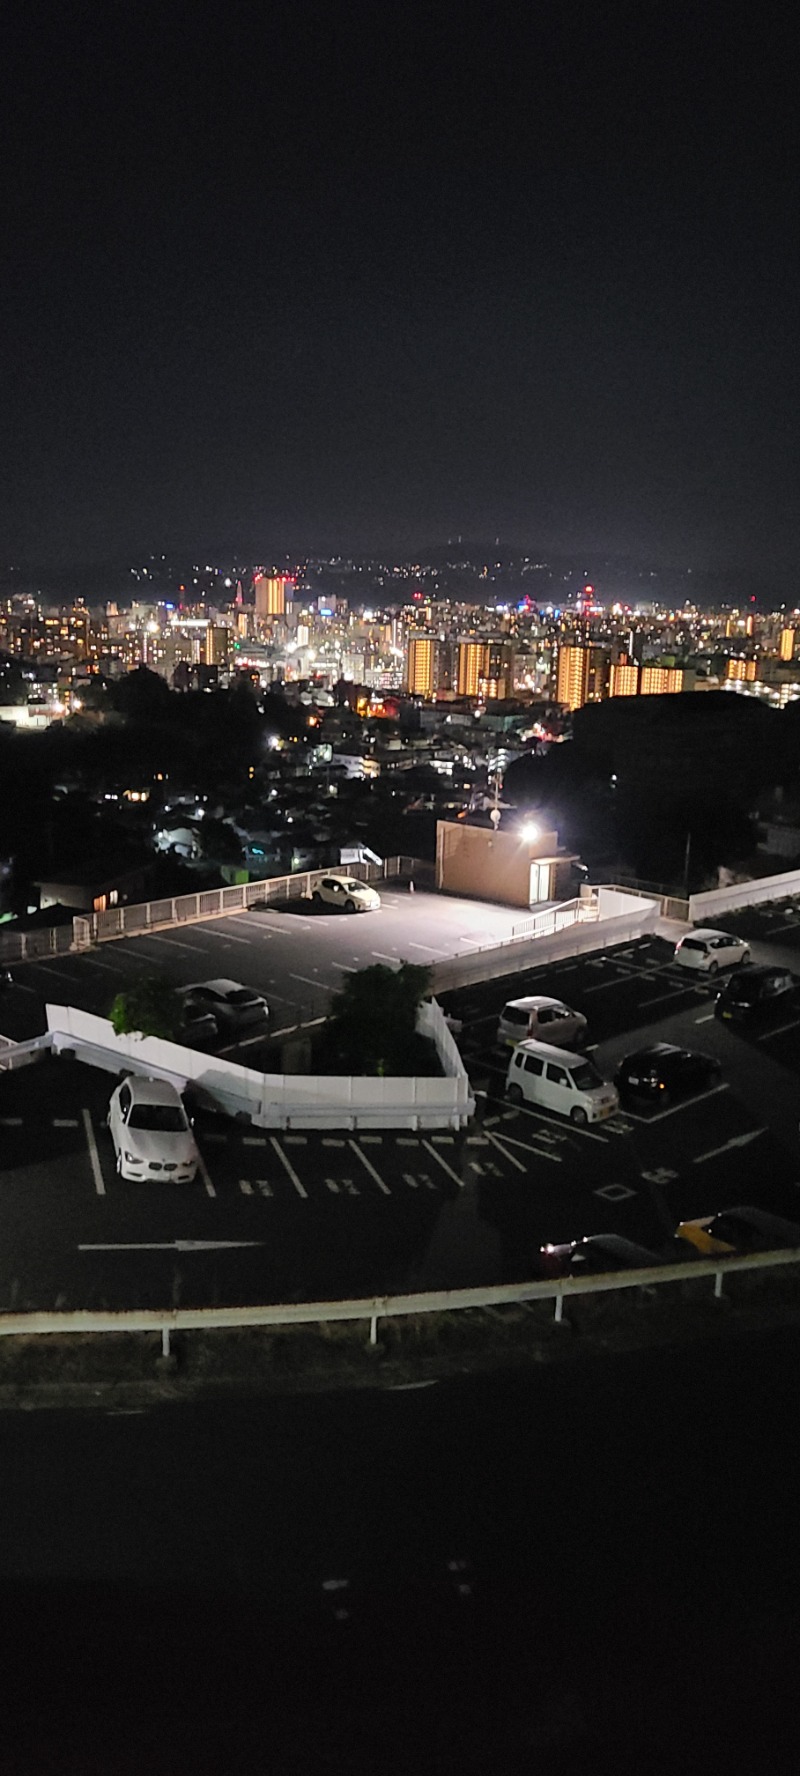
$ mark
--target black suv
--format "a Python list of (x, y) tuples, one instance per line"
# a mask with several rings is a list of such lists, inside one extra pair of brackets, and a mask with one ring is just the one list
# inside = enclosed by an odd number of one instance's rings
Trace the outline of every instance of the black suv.
[(766, 1020), (793, 1008), (797, 1003), (797, 978), (788, 968), (772, 965), (749, 966), (728, 980), (717, 996), (715, 1011), (717, 1017), (726, 1021), (745, 1023)]

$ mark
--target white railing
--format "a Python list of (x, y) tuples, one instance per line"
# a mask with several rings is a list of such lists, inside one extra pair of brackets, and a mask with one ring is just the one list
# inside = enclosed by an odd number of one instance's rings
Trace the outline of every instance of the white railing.
[(580, 898), (562, 902), (533, 914), (512, 927), (511, 937), (515, 939), (530, 937), (538, 938), (552, 935), (570, 925), (580, 922), (596, 920), (598, 916), (598, 901), (594, 894), (591, 898)]
[(166, 1355), (172, 1332), (353, 1322), (369, 1322), (371, 1344), (376, 1344), (379, 1321), (458, 1311), (496, 1308), (552, 1300), (556, 1323), (563, 1320), (564, 1303), (579, 1297), (637, 1289), (652, 1291), (663, 1286), (714, 1277), (714, 1298), (721, 1299), (725, 1278), (741, 1273), (773, 1269), (800, 1264), (800, 1249), (793, 1248), (749, 1255), (692, 1260), (627, 1271), (446, 1291), (328, 1301), (202, 1308), (107, 1310), (80, 1310), (68, 1313), (39, 1311), (0, 1314), (0, 1335), (97, 1334), (150, 1331), (160, 1333)]
[(354, 1077), (264, 1073), (218, 1056), (210, 1056), (159, 1038), (116, 1034), (108, 1020), (70, 1006), (46, 1005), (49, 1039), (56, 1054), (75, 1050), (85, 1062), (118, 1075), (123, 1066), (136, 1073), (167, 1079), (182, 1091), (191, 1085), (201, 1102), (237, 1117), (246, 1117), (256, 1127), (291, 1129), (459, 1128), (470, 1120), (475, 1108), (467, 1073), (438, 1005), (420, 1007), (420, 1033), (433, 1038), (445, 1072), (445, 1077)]
[(695, 923), (704, 923), (712, 916), (738, 910), (744, 907), (800, 895), (800, 871), (792, 871), (751, 881), (737, 883), (724, 888), (692, 895), (689, 901), (689, 919)]
[(431, 966), (431, 982), (434, 992), (439, 993), (477, 984), (513, 972), (636, 939), (654, 930), (659, 913), (657, 902), (640, 903), (626, 916), (588, 922), (574, 921), (549, 937), (510, 937), (492, 945), (479, 947), (458, 957), (444, 959)]
[(278, 903), (310, 895), (319, 881), (332, 871), (343, 870), (363, 881), (416, 879), (421, 885), (433, 879), (433, 865), (418, 859), (396, 856), (379, 865), (358, 862), (344, 866), (334, 863), (318, 869), (138, 903), (125, 904), (98, 912), (77, 913), (69, 924), (20, 932), (0, 930), (0, 959), (9, 962), (88, 948), (94, 943), (242, 911), (253, 906)]

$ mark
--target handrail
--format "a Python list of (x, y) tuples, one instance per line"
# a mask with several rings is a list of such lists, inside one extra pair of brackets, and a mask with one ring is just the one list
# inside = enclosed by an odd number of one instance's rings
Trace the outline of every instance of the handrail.
[(564, 1299), (638, 1288), (651, 1289), (670, 1283), (714, 1276), (716, 1297), (721, 1296), (723, 1279), (727, 1275), (800, 1263), (800, 1247), (759, 1253), (683, 1261), (633, 1270), (532, 1281), (524, 1284), (493, 1285), (456, 1290), (329, 1301), (198, 1308), (108, 1310), (42, 1311), (0, 1314), (0, 1336), (160, 1331), (165, 1332), (321, 1323), (337, 1321), (370, 1321), (372, 1342), (377, 1320), (458, 1310), (495, 1307), (550, 1299), (556, 1302), (556, 1320), (560, 1320)]

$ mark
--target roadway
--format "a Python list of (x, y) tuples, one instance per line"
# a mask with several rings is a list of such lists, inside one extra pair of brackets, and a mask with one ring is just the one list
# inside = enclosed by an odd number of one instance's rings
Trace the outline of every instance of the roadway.
[[(757, 1203), (795, 1219), (800, 1214), (798, 1132), (800, 1013), (775, 1030), (741, 1034), (713, 1019), (713, 984), (675, 968), (669, 943), (657, 937), (596, 954), (555, 963), (446, 996), (463, 1026), (460, 1042), (480, 1100), (475, 1124), (463, 1134), (274, 1133), (245, 1129), (221, 1117), (198, 1116), (196, 1130), (204, 1168), (193, 1187), (133, 1184), (117, 1178), (103, 1120), (113, 1079), (76, 1061), (51, 1059), (0, 1077), (0, 1309), (194, 1305), (306, 1299), (487, 1284), (531, 1277), (540, 1244), (613, 1230), (655, 1249), (665, 1244), (679, 1219), (743, 1202)], [(653, 1116), (624, 1114), (585, 1130), (501, 1101), (505, 1060), (493, 1043), (497, 1015), (506, 998), (536, 989), (555, 993), (586, 1012), (597, 1065), (609, 1075), (622, 1054), (651, 1040), (668, 1039), (716, 1053), (724, 1068), (719, 1088)], [(379, 916), (321, 919), (334, 943), (372, 943)], [(420, 898), (406, 907), (405, 932), (417, 928)], [(262, 984), (242, 962), (240, 977)], [(766, 940), (753, 953), (772, 953)]]

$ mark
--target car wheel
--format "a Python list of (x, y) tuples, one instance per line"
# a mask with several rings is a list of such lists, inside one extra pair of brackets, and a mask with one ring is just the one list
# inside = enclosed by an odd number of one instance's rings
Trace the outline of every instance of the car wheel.
[(577, 1106), (570, 1112), (570, 1120), (577, 1126), (583, 1126), (588, 1122), (587, 1112), (582, 1108)]
[(740, 966), (743, 966), (749, 963), (751, 958), (749, 949), (746, 949), (743, 953), (740, 959)]
[(521, 1088), (517, 1084), (513, 1084), (508, 1088), (507, 1095), (508, 1100), (513, 1104), (518, 1105), (522, 1103), (523, 1095)]
[(312, 894), (312, 903), (318, 907), (322, 904), (322, 898), (319, 891), (315, 889)]
[(715, 960), (710, 963), (708, 970), (709, 976), (713, 978), (718, 974), (719, 968), (719, 963)]
[(344, 910), (349, 913), (353, 913), (355, 910), (355, 902), (349, 897), (344, 904)]

